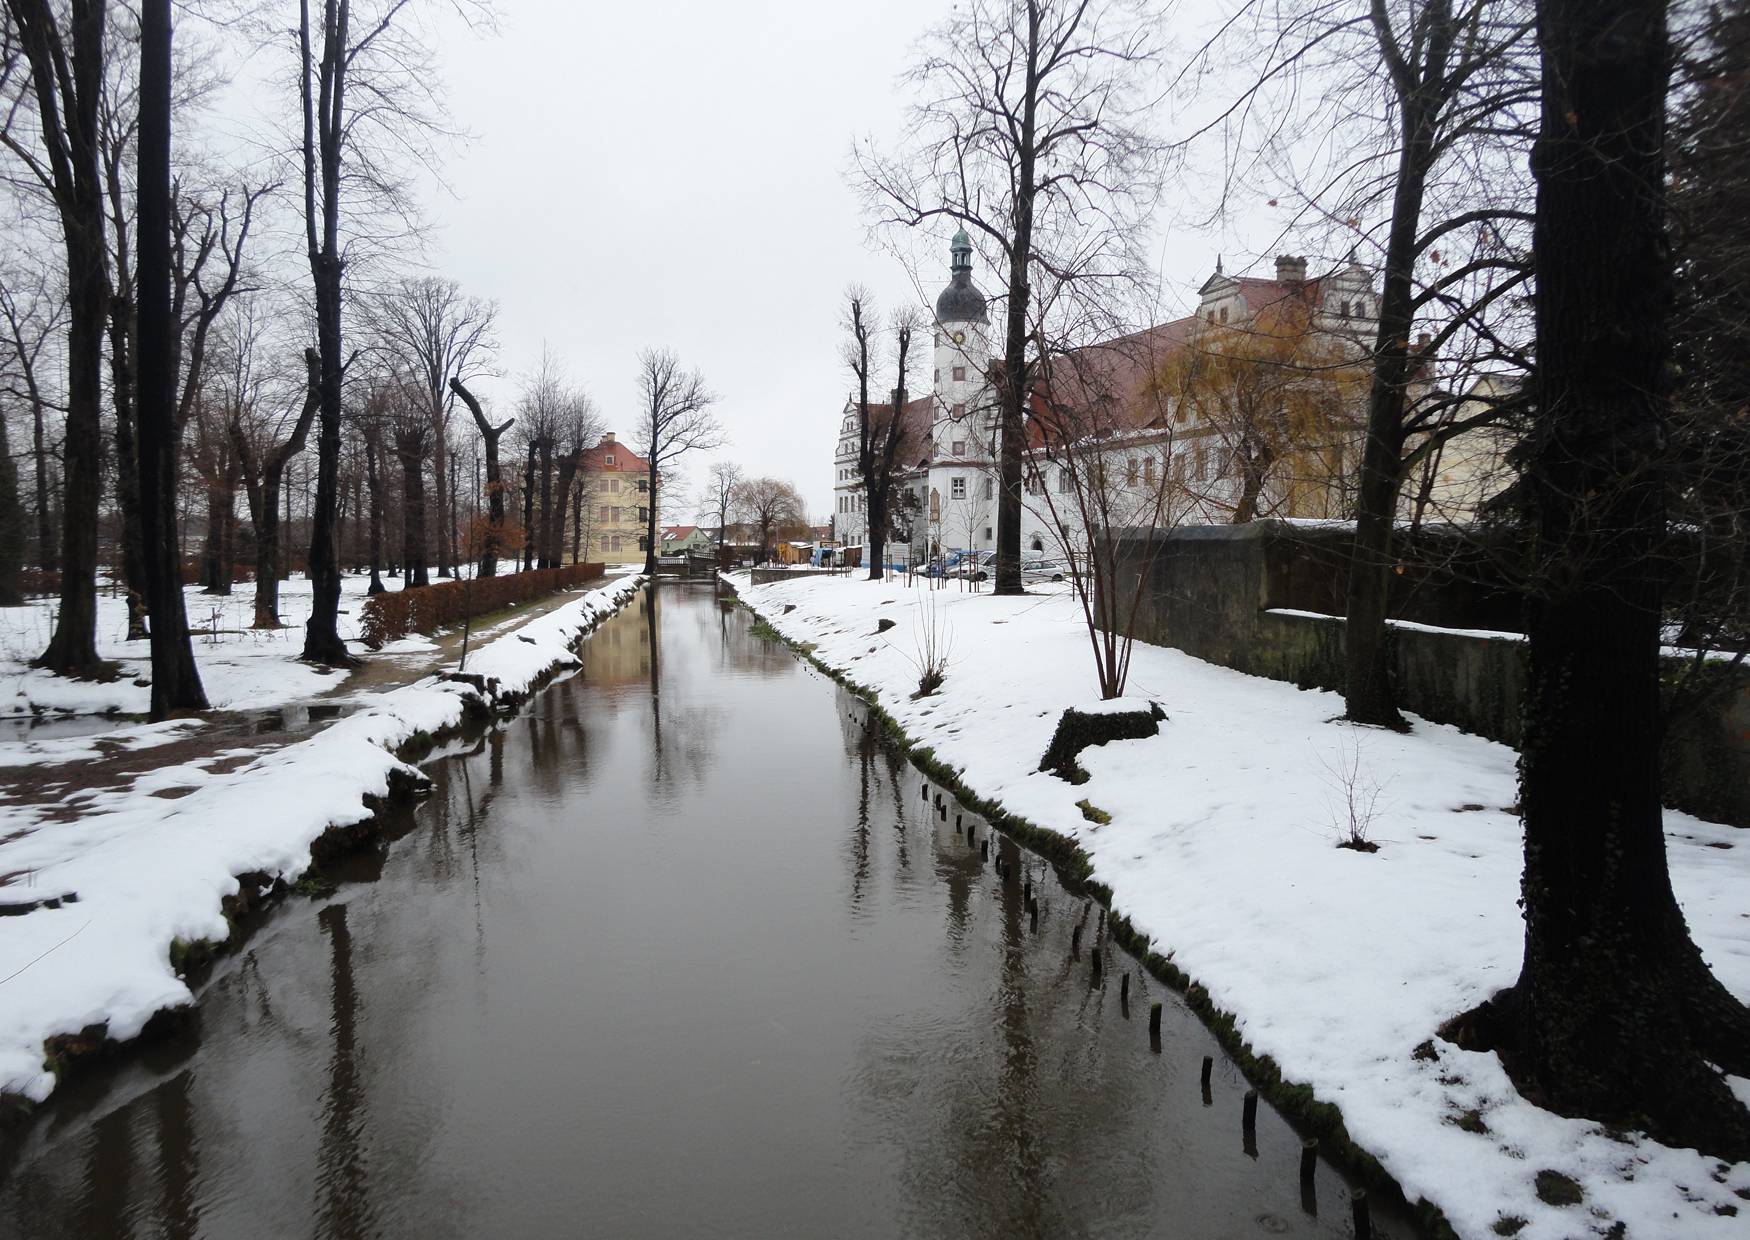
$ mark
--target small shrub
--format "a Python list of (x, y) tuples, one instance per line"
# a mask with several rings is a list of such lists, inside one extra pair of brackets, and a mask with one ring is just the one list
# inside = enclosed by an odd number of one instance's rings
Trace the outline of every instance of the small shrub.
[(1089, 799), (1085, 798), (1076, 803), (1077, 807), (1081, 812), (1084, 819), (1097, 825), (1105, 825), (1111, 822), (1111, 815), (1107, 812), (1092, 804)]
[(1331, 779), (1335, 794), (1332, 814), (1336, 830), (1338, 847), (1366, 853), (1378, 852), (1379, 845), (1370, 838), (1373, 822), (1378, 812), (1383, 786), (1369, 771), (1363, 769), (1361, 743), (1357, 738), (1352, 748), (1344, 747), (1335, 763), (1321, 759)]
[(1553, 1170), (1546, 1169), (1538, 1171), (1535, 1178), (1536, 1192), (1540, 1200), (1549, 1205), (1558, 1206), (1579, 1205), (1583, 1199), (1583, 1192), (1580, 1185), (1571, 1177)]
[(369, 597), (361, 610), (361, 635), (372, 650), (416, 632), (428, 635), (442, 628), (579, 585), (602, 574), (603, 564), (579, 563), (552, 569), (531, 570), (491, 577), (446, 582), (410, 590), (389, 591)]

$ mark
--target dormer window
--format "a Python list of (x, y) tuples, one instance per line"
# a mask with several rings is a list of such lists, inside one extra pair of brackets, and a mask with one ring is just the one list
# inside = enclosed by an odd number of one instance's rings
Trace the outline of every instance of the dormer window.
[(611, 466), (615, 464), (615, 455), (611, 453), (605, 454), (605, 464)]

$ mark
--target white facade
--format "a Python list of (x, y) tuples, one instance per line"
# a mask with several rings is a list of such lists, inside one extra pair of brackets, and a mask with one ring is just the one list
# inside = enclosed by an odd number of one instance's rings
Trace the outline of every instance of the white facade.
[[(914, 562), (952, 551), (995, 550), (1000, 425), (994, 390), (989, 381), (993, 332), (984, 298), (971, 283), (970, 243), (962, 232), (953, 241), (950, 282), (937, 301), (932, 336), (931, 416), (927, 460), (907, 462), (895, 481), (914, 501), (910, 555)], [(1167, 524), (1209, 524), (1230, 520), (1239, 491), (1239, 479), (1219, 438), (1186, 409), (1172, 409), (1163, 424), (1121, 437), (1098, 455), (1141, 496), (1160, 495), (1155, 479), (1172, 480), (1172, 511), (1161, 514)], [(1225, 275), (1220, 266), (1202, 287), (1194, 324), (1168, 324), (1153, 330), (1245, 323), (1265, 304), (1307, 283), (1305, 259), (1278, 257), (1274, 280)], [(1317, 328), (1368, 348), (1376, 328), (1378, 301), (1370, 272), (1353, 260), (1316, 280), (1313, 321)], [(846, 402), (835, 454), (835, 536), (839, 546), (864, 546), (867, 518), (857, 460), (857, 416), (854, 398)], [(1057, 530), (1073, 497), (1053, 465), (1042, 479), (1027, 479), (1023, 493), (1021, 550), (1062, 554)], [(1333, 495), (1341, 488), (1341, 479), (1333, 479)]]

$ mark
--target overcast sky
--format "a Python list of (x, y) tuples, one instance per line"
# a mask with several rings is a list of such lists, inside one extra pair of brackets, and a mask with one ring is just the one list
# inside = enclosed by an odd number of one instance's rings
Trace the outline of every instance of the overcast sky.
[[(852, 281), (869, 286), (887, 306), (915, 295), (903, 266), (868, 243), (859, 200), (845, 176), (853, 134), (897, 134), (906, 100), (897, 81), (919, 37), (951, 9), (947, 0), (893, 0), (880, 6), (802, 0), (726, 3), (644, 0), (610, 5), (561, 0), (502, 0), (496, 35), (447, 31), (438, 49), (452, 114), (472, 135), (448, 168), (449, 193), (430, 197), (432, 268), (500, 304), (501, 378), (481, 386), (505, 404), (546, 343), (595, 397), (612, 428), (628, 436), (636, 421), (636, 355), (644, 347), (668, 347), (702, 371), (717, 394), (730, 442), (725, 453), (750, 472), (791, 479), (821, 517), (830, 511), (836, 421), (850, 384), (839, 355), (842, 293)], [(1176, 314), (1222, 248), (1232, 268), (1236, 240), (1169, 227), (1156, 240), (1164, 289)], [(946, 279), (947, 230), (943, 230), (928, 290), (930, 298)], [(705, 476), (704, 460), (684, 469), (693, 483)]]

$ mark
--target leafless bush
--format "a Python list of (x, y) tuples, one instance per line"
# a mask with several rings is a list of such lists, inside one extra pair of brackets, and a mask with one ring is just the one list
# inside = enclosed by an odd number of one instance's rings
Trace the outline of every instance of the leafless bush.
[(944, 682), (953, 646), (952, 628), (934, 591), (925, 591), (914, 626), (914, 653), (908, 656), (919, 674), (918, 690), (912, 697), (917, 698), (934, 694)]
[(1352, 744), (1341, 745), (1334, 760), (1320, 756), (1320, 761), (1329, 775), (1332, 792), (1327, 803), (1339, 847), (1370, 853), (1378, 851), (1379, 844), (1371, 839), (1372, 826), (1378, 812), (1384, 785), (1364, 766), (1361, 741), (1357, 737)]

